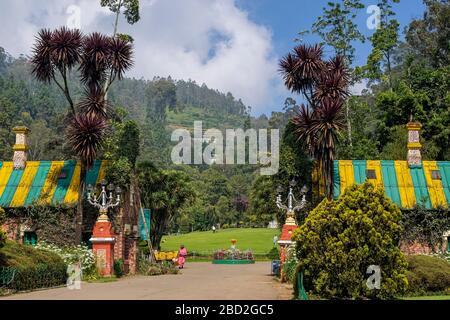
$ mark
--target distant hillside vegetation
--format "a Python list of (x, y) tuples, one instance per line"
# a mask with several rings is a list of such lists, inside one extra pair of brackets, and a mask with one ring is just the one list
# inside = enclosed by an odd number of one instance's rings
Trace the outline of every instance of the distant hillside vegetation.
[[(167, 151), (170, 146), (170, 132), (176, 128), (192, 129), (195, 121), (203, 121), (203, 128), (242, 128), (248, 118), (248, 109), (241, 100), (235, 99), (231, 93), (224, 93), (208, 88), (205, 84), (199, 85), (194, 81), (174, 80), (170, 78), (156, 78), (150, 80), (128, 78), (115, 82), (108, 96), (111, 106), (123, 120), (130, 119), (135, 120), (140, 127), (143, 140), (143, 150), (142, 157), (157, 162), (167, 161)], [(10, 130), (16, 125), (23, 124), (33, 129), (30, 137), (31, 151), (31, 159), (51, 160), (73, 158), (65, 143), (64, 134), (65, 126), (64, 122), (67, 110), (66, 101), (62, 93), (53, 83), (45, 84), (37, 82), (31, 74), (31, 66), (24, 56), (16, 59), (6, 54), (4, 49), (0, 47), (0, 159), (10, 159), (12, 155), (11, 146), (14, 142), (14, 137)], [(83, 90), (76, 81), (70, 81), (70, 89), (76, 99)]]

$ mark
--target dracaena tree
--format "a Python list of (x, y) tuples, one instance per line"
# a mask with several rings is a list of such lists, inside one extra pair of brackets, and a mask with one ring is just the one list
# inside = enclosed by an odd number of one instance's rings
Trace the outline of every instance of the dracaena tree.
[[(69, 109), (67, 120), (67, 139), (73, 151), (79, 158), (81, 162), (81, 175), (76, 220), (76, 232), (77, 242), (81, 242), (81, 238), (83, 214), (82, 210), (86, 171), (91, 167), (108, 133), (108, 121), (110, 114), (109, 105), (105, 97), (113, 82), (118, 79), (122, 79), (124, 72), (132, 66), (133, 62), (132, 58), (133, 50), (131, 43), (125, 39), (117, 37), (109, 37), (96, 32), (84, 36), (80, 31), (62, 27), (55, 30), (42, 29), (37, 35), (31, 59), (33, 75), (40, 81), (48, 83), (53, 82), (60, 88), (67, 100)], [(76, 71), (78, 76), (78, 80), (84, 87), (84, 93), (78, 101), (74, 101), (70, 88), (69, 78), (69, 74)]]
[(349, 82), (349, 73), (346, 67), (346, 63), (343, 57), (337, 56), (327, 61), (323, 60), (323, 49), (321, 45), (300, 45), (280, 61), (280, 69), (287, 88), (293, 92), (304, 96), (309, 105), (302, 104), (298, 113), (292, 120), (298, 140), (303, 148), (315, 159), (320, 170), (323, 183), (326, 187), (326, 196), (331, 199), (333, 188), (333, 163), (336, 153), (336, 145), (342, 132), (346, 127), (345, 114), (343, 108), (344, 103), (349, 94), (348, 90)]

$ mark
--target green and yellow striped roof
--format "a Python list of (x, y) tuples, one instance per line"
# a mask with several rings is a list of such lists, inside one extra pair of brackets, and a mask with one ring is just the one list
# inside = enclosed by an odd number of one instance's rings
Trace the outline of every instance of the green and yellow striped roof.
[[(63, 204), (70, 205), (76, 203), (78, 199), (78, 190), (80, 183), (80, 162), (73, 160), (65, 161), (28, 161), (24, 170), (13, 170), (13, 162), (0, 162), (0, 208), (28, 206), (34, 203), (43, 204)], [(98, 160), (86, 174), (86, 183), (94, 185), (98, 184), (104, 178), (107, 162)]]
[[(334, 162), (334, 197), (336, 198), (348, 187), (354, 184), (362, 184), (367, 180), (384, 189), (386, 195), (394, 202), (402, 208), (411, 208), (417, 205), (424, 205), (429, 209), (441, 206), (448, 207), (450, 204), (450, 162), (428, 161), (423, 161), (422, 166), (412, 167), (410, 168), (407, 161), (401, 161), (383, 160), (379, 161), (361, 160), (340, 160)], [(375, 174), (375, 179), (367, 179), (367, 170), (374, 170)], [(440, 179), (433, 179), (432, 171), (439, 171), (440, 175)]]

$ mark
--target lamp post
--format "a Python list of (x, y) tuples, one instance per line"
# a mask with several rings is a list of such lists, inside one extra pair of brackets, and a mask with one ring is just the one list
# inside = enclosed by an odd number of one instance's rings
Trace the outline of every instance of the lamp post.
[[(121, 191), (120, 187), (116, 187), (115, 190), (116, 196), (113, 196), (114, 186), (111, 182), (107, 187), (107, 182), (103, 179), (101, 182), (101, 192), (96, 196), (94, 192), (93, 193), (94, 189), (92, 185), (88, 185), (87, 190), (88, 191), (87, 198), (88, 202), (95, 207), (99, 208), (100, 216), (98, 217), (98, 221), (102, 221), (109, 222), (107, 214), (109, 208), (115, 207), (120, 204), (120, 195)], [(109, 193), (106, 191), (106, 187), (108, 189)]]
[(278, 194), (276, 200), (276, 204), (278, 208), (285, 210), (287, 215), (285, 223), (287, 225), (297, 225), (295, 219), (295, 211), (301, 210), (305, 207), (307, 202), (306, 199), (306, 193), (309, 191), (306, 185), (303, 186), (300, 192), (302, 197), (302, 201), (297, 201), (293, 193), (293, 189), (297, 184), (295, 180), (292, 180), (290, 183), (289, 191), (287, 199), (287, 206), (283, 204), (281, 194), (283, 191), (283, 187), (278, 185), (277, 192)]
[[(286, 210), (286, 219), (285, 223), (282, 228), (282, 233), (280, 239), (278, 243), (280, 246), (280, 270), (282, 270), (282, 265), (286, 260), (287, 248), (294, 243), (291, 239), (293, 233), (298, 227), (295, 218), (295, 212), (302, 209), (307, 205), (306, 196), (308, 189), (306, 185), (302, 187), (300, 193), (303, 199), (299, 201), (294, 197), (293, 189), (297, 184), (295, 180), (292, 180), (289, 184), (289, 192), (287, 198), (287, 205), (284, 204), (282, 198), (281, 193), (285, 190), (280, 185), (277, 189), (278, 194), (276, 199), (276, 203), (277, 207), (283, 210)], [(281, 271), (281, 278), (283, 279), (283, 274)]]
[(94, 255), (96, 256), (97, 268), (100, 274), (106, 276), (110, 276), (113, 274), (114, 252), (115, 239), (114, 234), (112, 231), (112, 225), (108, 218), (108, 209), (118, 206), (121, 202), (120, 197), (121, 190), (118, 186), (115, 190), (116, 195), (113, 194), (114, 188), (112, 184), (107, 185), (106, 181), (102, 179), (100, 192), (97, 196), (92, 185), (88, 185), (87, 190), (87, 199), (90, 204), (99, 209), (100, 214), (95, 223), (91, 239)]

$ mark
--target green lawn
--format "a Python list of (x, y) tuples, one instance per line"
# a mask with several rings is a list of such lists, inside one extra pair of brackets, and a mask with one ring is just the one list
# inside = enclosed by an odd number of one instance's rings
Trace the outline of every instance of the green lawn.
[(194, 252), (201, 254), (210, 254), (219, 249), (225, 249), (231, 246), (230, 239), (236, 239), (237, 241), (236, 247), (241, 250), (251, 249), (254, 254), (265, 254), (269, 252), (273, 246), (273, 236), (275, 235), (279, 236), (279, 229), (236, 228), (238, 229), (225, 229), (219, 230), (214, 233), (212, 231), (196, 232), (179, 235), (164, 236), (161, 245), (161, 249), (164, 251), (178, 250), (181, 243), (187, 248), (188, 252)]

